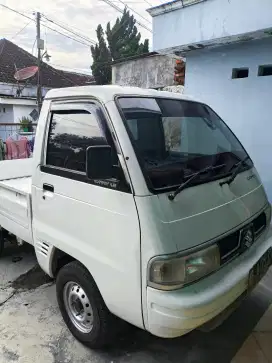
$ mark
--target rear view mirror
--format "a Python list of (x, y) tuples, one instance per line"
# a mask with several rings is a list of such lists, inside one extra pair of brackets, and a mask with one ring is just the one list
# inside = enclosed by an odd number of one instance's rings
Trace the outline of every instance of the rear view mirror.
[(97, 145), (88, 147), (86, 154), (86, 159), (87, 177), (90, 179), (108, 179), (112, 178), (113, 172), (111, 147), (108, 145)]

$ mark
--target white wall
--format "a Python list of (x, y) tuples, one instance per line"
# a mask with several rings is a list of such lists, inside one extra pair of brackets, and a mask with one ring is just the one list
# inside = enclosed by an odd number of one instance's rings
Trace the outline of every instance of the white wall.
[(23, 105), (13, 105), (14, 118), (14, 122), (17, 123), (19, 123), (21, 118), (24, 116), (27, 117), (31, 118), (29, 114), (35, 109), (37, 110), (37, 106)]
[[(259, 65), (272, 64), (272, 38), (260, 41), (255, 41), (208, 50), (199, 50), (188, 54), (186, 61), (185, 93), (190, 94), (207, 103), (225, 120), (242, 142), (252, 157), (265, 185), (270, 200), (272, 203), (272, 163), (271, 159), (272, 151), (272, 76), (262, 77), (257, 77)], [(242, 79), (232, 79), (232, 68), (239, 68), (242, 67), (249, 67), (249, 77)]]
[(0, 138), (5, 141), (7, 137), (11, 132), (12, 127), (8, 127), (4, 125), (1, 124), (6, 123), (13, 123), (14, 118), (13, 107), (12, 105), (2, 103), (4, 104), (0, 104)]
[[(0, 83), (0, 93), (1, 95), (16, 96), (17, 85), (15, 84)], [(29, 97), (36, 98), (37, 92), (37, 88), (36, 86), (28, 85), (24, 87), (21, 94), (22, 97)], [(49, 90), (49, 88), (42, 87), (42, 94), (44, 97)]]
[[(260, 30), (270, 30), (272, 35), (272, 0), (207, 0), (202, 2), (173, 11), (154, 16), (154, 14), (158, 13), (159, 9), (154, 9), (149, 12), (153, 15), (153, 50), (158, 51), (180, 46), (207, 42), (228, 37), (232, 37), (247, 33), (256, 32)], [(172, 4), (165, 5), (165, 11), (167, 7), (171, 8)], [(175, 2), (173, 6), (174, 7), (179, 2)], [(180, 6), (182, 6), (182, 1), (180, 1)]]
[(0, 123), (12, 123), (14, 119), (13, 106), (9, 104), (0, 104)]

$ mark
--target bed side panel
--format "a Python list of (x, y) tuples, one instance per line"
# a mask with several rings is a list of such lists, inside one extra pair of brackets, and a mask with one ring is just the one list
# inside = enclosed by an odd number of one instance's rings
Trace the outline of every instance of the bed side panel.
[(33, 244), (32, 240), (31, 217), (31, 195), (29, 194), (9, 187), (0, 182), (0, 226), (12, 233), (23, 240), (29, 243)]

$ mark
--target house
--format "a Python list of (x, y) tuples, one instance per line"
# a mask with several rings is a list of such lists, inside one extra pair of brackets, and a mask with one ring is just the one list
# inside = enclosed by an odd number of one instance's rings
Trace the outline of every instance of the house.
[(162, 54), (175, 54), (186, 58), (185, 93), (193, 95), (198, 99), (211, 105), (215, 111), (219, 113), (236, 134), (248, 151), (260, 173), (268, 194), (270, 201), (272, 201), (272, 170), (271, 165), (272, 143), (272, 125), (271, 121), (272, 107), (271, 97), (272, 93), (272, 0), (267, 0), (178, 0), (152, 8), (148, 10), (153, 18), (153, 44), (154, 50)]
[[(37, 58), (15, 44), (5, 39), (1, 39), (0, 42), (0, 124), (18, 123), (23, 116), (31, 118), (35, 121), (35, 110), (37, 110), (36, 96), (37, 92), (37, 74), (24, 82), (17, 82), (14, 76), (16, 70), (31, 66), (37, 65)], [(72, 72), (68, 72), (56, 69), (46, 63), (42, 62), (40, 70), (40, 75), (42, 87), (42, 95), (44, 96), (49, 89), (54, 88), (69, 87), (77, 85), (83, 85), (94, 84), (94, 76)], [(3, 126), (2, 128), (1, 137), (3, 133)]]
[(112, 84), (116, 84), (122, 86), (134, 86), (144, 88), (162, 89), (176, 84), (182, 85), (184, 80), (184, 75), (181, 77), (176, 76), (178, 82), (175, 82), (175, 67), (179, 68), (181, 66), (176, 61), (184, 63), (180, 57), (173, 55), (165, 55), (152, 52), (143, 54), (134, 56), (112, 62)]

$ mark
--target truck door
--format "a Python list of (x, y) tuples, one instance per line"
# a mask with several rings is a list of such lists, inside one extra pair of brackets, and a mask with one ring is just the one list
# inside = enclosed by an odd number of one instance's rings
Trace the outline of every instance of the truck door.
[[(40, 164), (33, 177), (33, 225), (34, 243), (38, 259), (42, 267), (51, 265), (47, 259), (47, 251), (53, 246), (65, 252), (80, 261), (91, 273), (110, 311), (135, 325), (142, 327), (141, 301), (140, 242), (139, 223), (135, 204), (130, 185), (126, 180), (119, 161), (122, 156), (116, 143), (116, 137), (112, 137), (113, 133), (112, 127), (100, 104), (92, 102), (69, 102), (65, 103), (53, 103), (47, 123), (44, 142), (44, 151)], [(113, 174), (111, 180), (89, 180), (86, 175), (86, 149), (91, 145), (111, 144), (113, 152)], [(135, 314), (130, 314), (132, 308)]]

